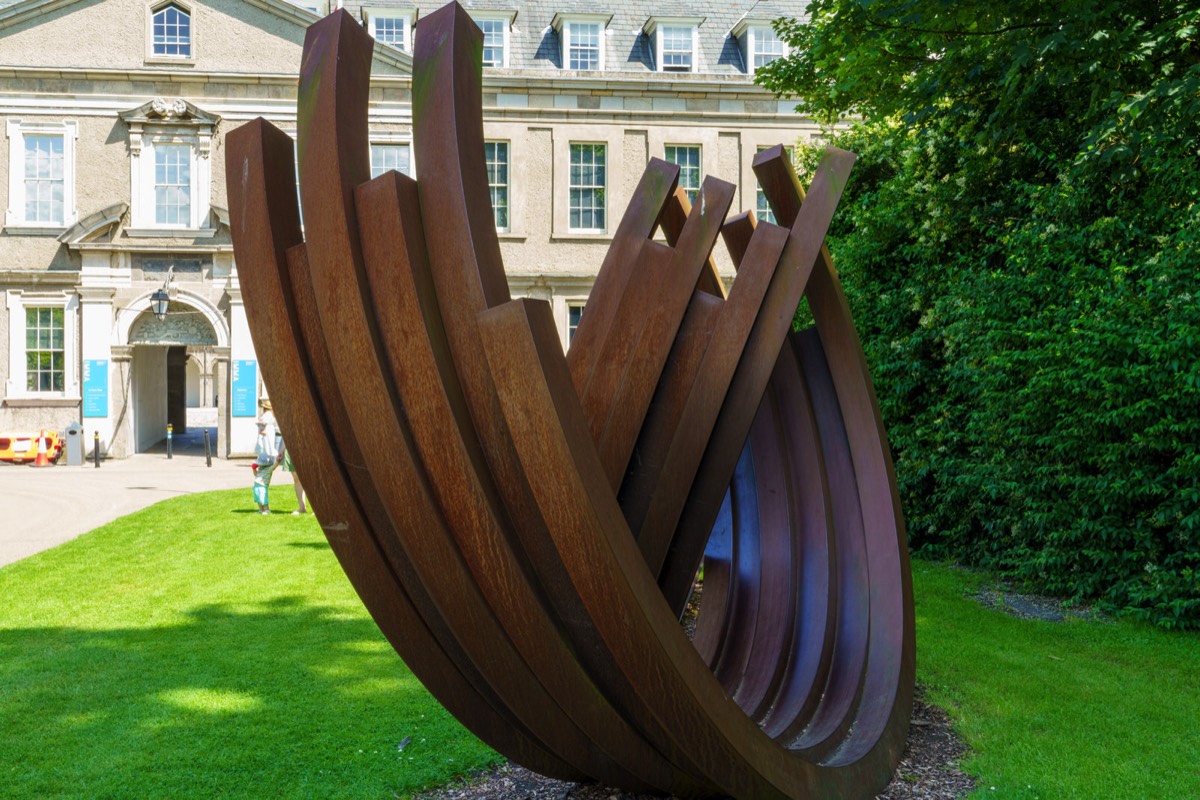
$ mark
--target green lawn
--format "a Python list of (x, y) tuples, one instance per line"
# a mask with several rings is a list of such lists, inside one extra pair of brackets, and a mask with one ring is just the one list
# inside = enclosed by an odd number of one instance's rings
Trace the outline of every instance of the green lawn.
[(1018, 619), (970, 600), (984, 583), (984, 576), (938, 565), (913, 562), (918, 638), (918, 680), (929, 687), (928, 699), (948, 710), (974, 753), (966, 763), (967, 771), (979, 777), (980, 785), (973, 797), (1000, 800), (1194, 800), (1200, 797), (1200, 636), (1184, 633), (1169, 633), (1131, 622), (1044, 622)]
[[(0, 798), (393, 798), (494, 761), (497, 756), (467, 733), (423, 690), (376, 629), (341, 571), (312, 516), (255, 515), (248, 489), (173, 499), (117, 521), (58, 548), (0, 570)], [(280, 493), (279, 512), (295, 508), (290, 491)]]
[[(248, 489), (172, 499), (0, 571), (0, 798), (327, 798), (399, 798), (497, 760), (495, 755), (457, 725), (422, 689), (382, 638), (345, 579), (312, 517), (292, 517), (290, 492), (269, 518), (253, 514)], [(973, 602), (984, 576), (915, 561), (919, 679), (929, 688), (929, 699), (949, 709), (974, 752), (965, 767), (981, 780), (976, 797), (1019, 800), (1093, 798), (1138, 800), (1200, 798), (1200, 636), (1170, 634), (1128, 622), (1043, 623), (1016, 619)]]

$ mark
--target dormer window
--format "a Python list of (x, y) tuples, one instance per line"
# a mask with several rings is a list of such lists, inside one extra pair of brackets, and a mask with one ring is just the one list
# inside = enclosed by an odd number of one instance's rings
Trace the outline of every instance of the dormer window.
[(769, 20), (752, 20), (743, 18), (730, 33), (738, 40), (747, 74), (752, 74), (758, 69), (788, 54), (787, 44), (778, 37)]
[(412, 49), (411, 41), (414, 10), (399, 11), (395, 9), (369, 8), (365, 7), (363, 11), (364, 21), (369, 32), (376, 42), (388, 45), (396, 49), (411, 53)]
[(509, 35), (516, 12), (506, 13), (489, 13), (485, 15), (481, 14), (473, 17), (483, 34), (482, 63), (484, 67), (503, 68), (509, 65)]
[(604, 34), (612, 15), (568, 15), (556, 14), (552, 22), (552, 27), (559, 32), (562, 49), (562, 65), (565, 70), (603, 70), (605, 65), (605, 51)]
[(192, 32), (190, 15), (184, 7), (175, 3), (170, 3), (153, 9), (151, 16), (151, 53), (152, 57), (188, 59), (192, 58)]
[(697, 68), (697, 30), (704, 18), (682, 18), (651, 17), (642, 29), (649, 38), (657, 72), (694, 72)]

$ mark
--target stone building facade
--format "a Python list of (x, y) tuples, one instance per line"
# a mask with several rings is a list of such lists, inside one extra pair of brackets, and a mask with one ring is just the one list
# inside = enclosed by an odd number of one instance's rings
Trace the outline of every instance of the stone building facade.
[[(216, 422), (218, 455), (239, 455), (252, 449), (256, 400), (263, 395), (228, 231), (223, 142), (228, 131), (259, 115), (294, 132), (297, 73), (305, 28), (332, 8), (327, 3), (272, 0), (0, 0), (0, 282), (0, 432), (63, 428), (78, 420), (89, 444), (98, 432), (103, 455), (124, 458), (164, 439), (167, 424), (186, 425), (188, 409), (208, 409)], [(758, 149), (819, 136), (816, 125), (753, 83), (753, 69), (784, 51), (770, 29), (771, 17), (802, 14), (804, 0), (731, 0), (727, 3), (551, 0), (471, 0), (463, 4), (484, 30), (484, 114), (491, 197), (512, 293), (551, 302), (565, 348), (614, 229), (650, 156), (681, 163), (681, 183), (691, 187), (710, 174), (738, 185), (735, 209), (764, 208), (750, 166)], [(396, 168), (413, 175), (410, 89), (413, 24), (438, 6), (399, 0), (355, 1), (343, 5), (377, 38), (369, 116), (373, 170)], [(171, 301), (161, 321), (150, 312), (152, 295), (165, 288)], [(717, 266), (732, 269), (718, 246)]]

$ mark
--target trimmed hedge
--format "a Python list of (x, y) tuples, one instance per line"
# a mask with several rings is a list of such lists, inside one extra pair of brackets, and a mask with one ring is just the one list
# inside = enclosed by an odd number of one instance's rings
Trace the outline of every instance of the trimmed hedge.
[(1200, 628), (1200, 216), (1198, 171), (1181, 157), (1158, 174), (1143, 172), (1137, 190), (1108, 212), (1094, 207), (1094, 187), (1081, 180), (1029, 180), (1042, 173), (1028, 154), (965, 146), (960, 120), (940, 126), (867, 125), (841, 137), (837, 144), (859, 152), (860, 159), (829, 239), (870, 364), (894, 454), (911, 544), (923, 556), (956, 558), (1000, 572), (1045, 592), (1132, 612), (1165, 627)]

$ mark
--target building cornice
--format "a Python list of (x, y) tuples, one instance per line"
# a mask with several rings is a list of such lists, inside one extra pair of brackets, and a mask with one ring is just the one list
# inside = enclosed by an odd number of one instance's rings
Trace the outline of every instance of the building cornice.
[(0, 10), (0, 29), (6, 28), (51, 12), (58, 9), (80, 2), (82, 0), (26, 0), (23, 2), (19, 2)]
[(45, 286), (74, 286), (79, 282), (80, 274), (78, 270), (6, 270), (0, 269), (0, 285), (18, 285), (24, 288), (36, 289)]
[(294, 88), (297, 82), (296, 73), (249, 73), (212, 71), (208, 72), (158, 68), (111, 69), (31, 66), (8, 66), (0, 67), (0, 79), (56, 79), (70, 81), (109, 81), (118, 80), (143, 81), (147, 80), (202, 84), (212, 83), (286, 85)]
[(233, 245), (229, 243), (204, 244), (200, 245), (194, 244), (140, 243), (133, 244), (123, 240), (116, 242), (90, 243), (80, 243), (71, 248), (79, 252), (96, 253), (160, 253), (167, 251), (173, 254), (207, 254), (233, 252)]
[[(622, 72), (611, 71), (599, 76), (592, 72), (584, 73), (550, 70), (521, 70), (506, 68), (484, 71), (483, 92), (512, 89), (575, 93), (584, 91), (678, 93), (721, 93), (734, 92), (773, 97), (773, 93), (757, 85), (744, 76), (707, 73), (666, 73), (672, 77), (664, 79), (664, 73)], [(66, 81), (169, 81), (181, 84), (218, 84), (287, 86), (294, 92), (297, 82), (295, 73), (278, 74), (211, 71), (207, 72), (148, 68), (120, 69), (2, 66), (0, 70), (0, 79), (54, 79)], [(406, 88), (411, 86), (411, 75), (377, 74), (371, 76), (372, 86), (383, 88)]]

